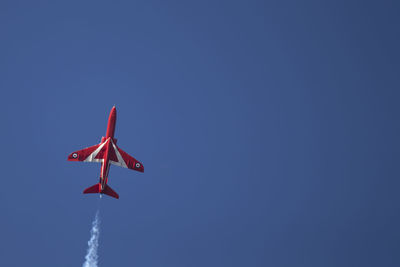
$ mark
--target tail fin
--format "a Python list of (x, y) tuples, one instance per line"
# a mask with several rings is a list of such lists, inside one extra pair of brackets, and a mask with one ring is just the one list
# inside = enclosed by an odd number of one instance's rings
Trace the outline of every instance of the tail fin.
[(117, 199), (119, 199), (119, 195), (110, 187), (111, 186), (105, 185), (105, 187), (102, 191), (101, 188), (101, 184), (99, 183), (96, 184), (88, 188), (83, 191), (84, 194), (93, 193), (99, 193), (108, 195)]
[(88, 188), (83, 191), (84, 194), (93, 193), (100, 193), (101, 191), (101, 184), (99, 183), (96, 184)]
[(110, 196), (115, 198), (118, 199), (119, 199), (119, 195), (109, 186), (107, 184), (102, 192), (103, 193)]

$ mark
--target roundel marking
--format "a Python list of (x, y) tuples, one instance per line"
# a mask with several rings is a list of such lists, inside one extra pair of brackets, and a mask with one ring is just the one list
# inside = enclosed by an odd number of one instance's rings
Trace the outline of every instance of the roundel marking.
[(140, 167), (140, 163), (136, 163), (135, 165), (138, 169)]
[(72, 156), (73, 158), (77, 158), (78, 157), (77, 153), (73, 153)]

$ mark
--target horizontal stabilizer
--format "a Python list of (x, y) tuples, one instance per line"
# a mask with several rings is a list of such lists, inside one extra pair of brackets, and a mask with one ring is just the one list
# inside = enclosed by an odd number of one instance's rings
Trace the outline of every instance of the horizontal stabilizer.
[(83, 191), (84, 194), (93, 193), (100, 193), (101, 191), (101, 184), (99, 183), (96, 184), (88, 188)]
[(119, 196), (110, 186), (106, 185), (104, 189), (101, 193), (108, 195), (117, 199), (119, 199)]

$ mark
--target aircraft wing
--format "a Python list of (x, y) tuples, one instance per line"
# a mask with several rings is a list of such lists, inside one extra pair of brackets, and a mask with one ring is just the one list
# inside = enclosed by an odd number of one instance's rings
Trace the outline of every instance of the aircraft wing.
[(72, 153), (68, 156), (68, 161), (75, 161), (94, 162), (99, 162), (99, 159), (95, 159), (96, 156), (104, 145), (106, 143), (102, 143), (76, 151)]
[(141, 162), (138, 161), (127, 153), (123, 151), (123, 150), (113, 143), (112, 144), (116, 155), (117, 161), (110, 160), (110, 163), (121, 167), (127, 168), (141, 172), (144, 172), (144, 168)]

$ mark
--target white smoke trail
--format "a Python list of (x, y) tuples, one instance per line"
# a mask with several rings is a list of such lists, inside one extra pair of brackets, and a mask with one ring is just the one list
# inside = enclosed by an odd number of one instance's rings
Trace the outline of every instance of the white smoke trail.
[(87, 253), (85, 257), (85, 262), (83, 263), (83, 267), (97, 267), (98, 256), (97, 252), (99, 240), (100, 230), (100, 225), (99, 210), (97, 210), (94, 221), (92, 223), (91, 236), (89, 241), (88, 242), (88, 246)]

